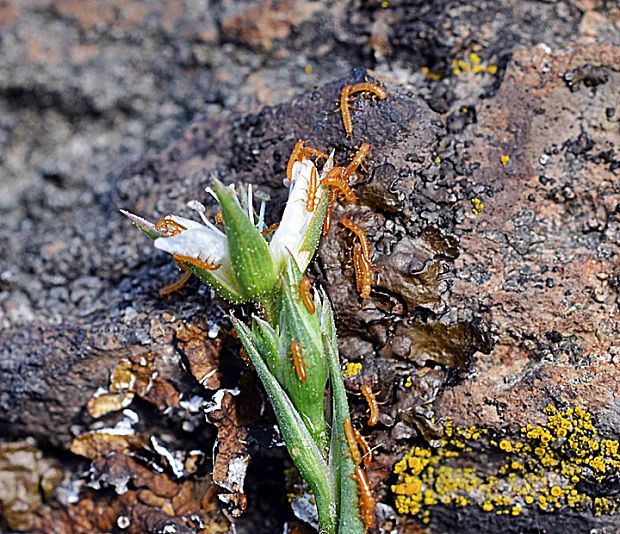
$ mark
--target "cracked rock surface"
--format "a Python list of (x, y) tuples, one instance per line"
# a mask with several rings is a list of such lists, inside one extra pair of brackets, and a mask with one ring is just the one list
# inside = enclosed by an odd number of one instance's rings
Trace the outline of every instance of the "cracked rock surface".
[[(448, 491), (422, 515), (397, 515), (391, 490), (393, 465), (414, 445), (440, 447), (448, 418), (454, 426), (484, 428), (508, 438), (545, 420), (544, 407), (581, 407), (591, 412), (602, 437), (620, 440), (618, 393), (620, 258), (620, 10), (612, 1), (380, 2), (158, 0), (146, 3), (133, 0), (6, 0), (0, 3), (0, 431), (0, 530), (31, 532), (229, 532), (280, 532), (286, 522), (305, 532), (287, 503), (291, 467), (260, 386), (242, 359), (225, 314), (230, 308), (194, 280), (179, 293), (160, 299), (157, 289), (179, 276), (175, 265), (117, 213), (121, 207), (153, 220), (169, 213), (187, 214), (186, 201), (205, 198), (204, 188), (214, 175), (228, 183), (253, 183), (269, 198), (268, 222), (278, 220), (286, 194), (282, 180), (290, 151), (299, 137), (346, 163), (362, 140), (372, 143), (372, 157), (353, 182), (360, 204), (337, 206), (330, 236), (323, 241), (309, 274), (330, 294), (336, 312), (344, 370), (363, 366), (346, 377), (354, 418), (375, 450), (369, 477), (380, 502), (380, 526), (397, 525), (401, 531), (561, 532), (618, 531), (618, 478), (580, 482), (579, 490), (611, 504), (602, 514), (565, 505), (550, 513), (534, 503), (516, 517), (487, 511), (475, 498), (465, 507)], [(370, 239), (377, 276), (370, 300), (358, 299), (351, 269), (351, 237), (337, 221), (347, 215), (360, 223)], [(346, 138), (336, 108), (340, 86), (371, 75), (387, 84), (388, 100), (357, 99), (353, 138)], [(359, 393), (362, 383), (371, 384), (381, 403), (380, 424), (367, 428), (367, 408)], [(466, 462), (480, 473), (495, 474), (500, 456), (490, 444)]]

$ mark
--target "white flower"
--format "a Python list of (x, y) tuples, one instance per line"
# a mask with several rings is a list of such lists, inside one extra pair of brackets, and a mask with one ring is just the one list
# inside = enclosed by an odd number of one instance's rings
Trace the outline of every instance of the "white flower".
[[(210, 188), (205, 189), (220, 202), (224, 219), (234, 223), (234, 231), (228, 228), (228, 236), (207, 219), (205, 207), (198, 201), (188, 201), (188, 207), (199, 213), (202, 223), (175, 215), (169, 215), (155, 225), (137, 216), (121, 210), (135, 224), (154, 240), (155, 247), (171, 254), (178, 260), (197, 268), (191, 270), (231, 300), (241, 302), (266, 290), (272, 278), (274, 284), (285, 265), (288, 256), (292, 255), (301, 271), (305, 270), (317, 246), (325, 211), (317, 208), (327, 189), (319, 183), (333, 166), (333, 151), (325, 164), (318, 180), (312, 185), (313, 174), (317, 172), (313, 162), (307, 159), (294, 163), (291, 182), (285, 181), (289, 186), (289, 197), (279, 226), (272, 236), (268, 246), (260, 234), (265, 228), (264, 219), (266, 200), (262, 199), (256, 222), (252, 185), (247, 186), (247, 195), (242, 195), (241, 203), (235, 194), (220, 184), (216, 188), (217, 194)], [(307, 207), (308, 190), (315, 188), (315, 201), (310, 212)], [(163, 221), (173, 230), (167, 235), (161, 231)]]
[[(314, 249), (310, 249), (304, 246), (310, 225), (317, 222), (317, 210), (307, 211), (306, 200), (314, 165), (311, 160), (305, 160), (294, 163), (292, 173), (293, 179), (290, 183), (289, 196), (280, 224), (270, 243), (271, 253), (280, 271), (288, 254), (292, 254), (303, 273), (314, 253)], [(328, 171), (333, 167), (333, 151), (323, 167), (316, 193), (315, 205), (317, 206), (322, 196), (327, 192), (325, 187), (320, 185), (320, 181), (326, 176)], [(322, 226), (322, 219), (319, 224)]]

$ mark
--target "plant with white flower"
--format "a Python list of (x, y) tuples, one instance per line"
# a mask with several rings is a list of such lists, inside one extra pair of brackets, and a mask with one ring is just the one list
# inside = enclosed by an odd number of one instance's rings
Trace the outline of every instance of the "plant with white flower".
[[(275, 412), (284, 441), (295, 464), (315, 495), (321, 532), (329, 534), (354, 534), (366, 532), (368, 510), (364, 510), (365, 522), (360, 513), (359, 471), (352, 458), (344, 431), (345, 421), (351, 417), (341, 374), (333, 312), (324, 291), (315, 291), (311, 307), (300, 298), (302, 276), (317, 248), (329, 202), (329, 190), (320, 182), (334, 165), (333, 152), (322, 168), (320, 178), (312, 160), (304, 159), (293, 164), (288, 200), (278, 229), (269, 236), (265, 236), (265, 203), (255, 212), (251, 185), (240, 201), (234, 190), (217, 181), (207, 191), (216, 198), (220, 206), (224, 231), (208, 221), (203, 204), (193, 201), (187, 204), (200, 215), (201, 223), (171, 214), (154, 224), (138, 216), (122, 211), (137, 227), (154, 240), (156, 248), (170, 253), (181, 268), (195, 275), (232, 303), (254, 302), (261, 312), (249, 327), (233, 316), (232, 320), (241, 341), (261, 380)], [(329, 427), (325, 411), (326, 404), (330, 406)]]

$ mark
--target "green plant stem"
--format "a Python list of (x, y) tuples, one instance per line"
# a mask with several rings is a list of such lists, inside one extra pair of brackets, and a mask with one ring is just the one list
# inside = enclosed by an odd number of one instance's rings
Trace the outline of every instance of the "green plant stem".
[(323, 458), (320, 451), (288, 396), (282, 388), (252, 344), (251, 331), (241, 322), (233, 317), (232, 321), (243, 344), (252, 362), (270, 400), (286, 445), (291, 457), (303, 477), (310, 485), (315, 496), (319, 518), (320, 530), (322, 534), (336, 534), (338, 526), (336, 482), (329, 467)]
[(361, 519), (357, 484), (353, 477), (355, 467), (350, 455), (344, 432), (344, 422), (350, 415), (346, 393), (341, 373), (334, 322), (331, 307), (326, 308), (326, 322), (323, 340), (326, 350), (331, 382), (333, 413), (332, 420), (332, 433), (330, 457), (330, 468), (334, 473), (337, 483), (337, 492), (340, 498), (338, 503), (339, 511), (338, 534), (363, 534), (367, 531)]

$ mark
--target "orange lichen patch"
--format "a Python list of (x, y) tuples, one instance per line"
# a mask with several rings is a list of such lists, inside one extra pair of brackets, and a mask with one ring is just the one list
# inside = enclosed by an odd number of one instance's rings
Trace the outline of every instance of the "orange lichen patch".
[(63, 475), (61, 469), (51, 461), (43, 457), (42, 453), (37, 448), (34, 439), (28, 439), (20, 441), (0, 443), (0, 470), (2, 482), (0, 486), (0, 514), (11, 531), (23, 532), (32, 530), (36, 519), (36, 513), (43, 503), (44, 499), (50, 496), (61, 481)]
[(177, 406), (179, 399), (179, 395), (175, 388), (154, 369), (155, 355), (150, 352), (120, 360), (112, 371), (108, 391), (99, 391), (87, 402), (87, 411), (91, 417), (98, 418), (113, 411), (117, 411), (129, 405), (136, 395), (154, 404), (162, 411), (172, 406)]
[[(547, 421), (540, 425), (526, 425), (519, 430), (519, 438), (497, 437), (493, 431), (475, 427), (454, 427), (448, 420), (441, 448), (434, 450), (424, 447), (414, 447), (394, 468), (399, 480), (392, 487), (398, 512), (415, 515), (425, 523), (430, 521), (430, 510), (433, 505), (476, 506), (484, 511), (504, 515), (519, 515), (529, 506), (548, 512), (569, 508), (580, 510), (591, 510), (597, 515), (610, 513), (620, 508), (620, 498), (607, 494), (604, 482), (620, 468), (619, 441), (600, 437), (592, 421), (592, 416), (584, 409), (576, 407), (561, 412), (549, 405), (545, 410)], [(494, 473), (481, 473), (470, 467), (462, 467), (470, 455), (481, 448), (494, 448), (504, 458)]]
[(485, 204), (478, 198), (472, 198), (471, 201), (472, 207), (472, 211), (474, 215), (479, 215), (485, 208)]
[(119, 393), (109, 392), (108, 393), (96, 394), (87, 402), (87, 410), (90, 416), (96, 419), (114, 411), (118, 411), (127, 407), (133, 402), (135, 395), (133, 392), (123, 392)]
[(208, 332), (195, 325), (187, 323), (180, 323), (176, 331), (176, 337), (179, 350), (185, 357), (189, 365), (189, 370), (192, 376), (204, 387), (214, 390), (219, 388), (221, 384), (220, 362), (221, 338), (212, 339), (208, 336)]

